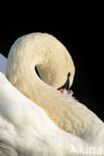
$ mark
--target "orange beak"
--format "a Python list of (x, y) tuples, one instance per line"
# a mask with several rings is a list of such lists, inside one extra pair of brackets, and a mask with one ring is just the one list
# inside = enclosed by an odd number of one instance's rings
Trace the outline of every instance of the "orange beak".
[(61, 91), (59, 92), (64, 93), (65, 89), (62, 88), (58, 90)]

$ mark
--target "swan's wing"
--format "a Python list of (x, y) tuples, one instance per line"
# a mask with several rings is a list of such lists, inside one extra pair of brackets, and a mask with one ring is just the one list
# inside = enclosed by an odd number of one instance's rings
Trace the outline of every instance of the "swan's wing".
[(20, 93), (15, 87), (11, 85), (4, 75), (0, 71), (0, 156), (27, 156), (25, 155), (34, 156), (54, 156), (52, 155), (59, 156), (64, 156), (68, 155), (75, 156), (85, 156), (84, 151), (80, 152), (81, 148), (83, 149), (88, 146), (87, 142), (86, 142), (75, 136), (60, 130), (48, 117), (46, 113), (44, 112), (42, 108), (37, 105)]
[(1, 53), (0, 55), (0, 72), (5, 73), (6, 67), (6, 59)]
[(24, 96), (17, 90), (11, 85), (2, 73), (0, 73), (0, 156), (23, 156), (27, 155), (32, 156), (40, 156), (41, 154), (42, 153), (47, 156), (49, 151), (48, 149), (50, 145), (51, 141), (52, 140), (48, 139), (48, 135), (54, 132), (55, 128), (54, 124), (50, 121), (44, 111)]
[[(34, 156), (44, 156), (42, 155), (49, 156), (47, 155), (54, 156), (52, 155), (59, 156), (65, 156), (69, 154), (70, 153), (74, 153), (74, 151), (72, 151), (72, 145), (78, 144), (76, 145), (78, 145), (82, 143), (80, 140), (73, 136), (67, 133), (62, 131), (58, 128), (54, 124), (48, 117), (41, 107), (38, 106), (23, 95), (15, 88), (9, 83), (5, 76), (1, 73), (0, 74), (0, 156), (27, 156), (25, 155)], [(77, 154), (72, 154), (75, 156), (76, 155), (77, 156)], [(76, 147), (75, 149), (75, 153), (76, 153)]]

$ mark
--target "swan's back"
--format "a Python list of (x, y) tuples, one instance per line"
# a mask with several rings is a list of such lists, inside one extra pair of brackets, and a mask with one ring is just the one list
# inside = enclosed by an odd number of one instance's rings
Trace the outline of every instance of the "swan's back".
[[(38, 106), (34, 104), (34, 103), (24, 96), (16, 89), (11, 85), (2, 73), (0, 73), (0, 156), (54, 156), (52, 155), (59, 156), (67, 156), (69, 152), (70, 153), (74, 153), (71, 150), (72, 145), (77, 152), (78, 147), (76, 146), (75, 148), (75, 144), (78, 145), (83, 143), (80, 139), (58, 129), (54, 124), (48, 117), (44, 111)], [(78, 144), (75, 143), (77, 142)]]

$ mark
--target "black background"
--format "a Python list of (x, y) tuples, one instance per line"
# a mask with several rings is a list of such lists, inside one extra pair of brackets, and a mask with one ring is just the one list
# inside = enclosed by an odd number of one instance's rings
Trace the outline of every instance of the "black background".
[(71, 54), (75, 64), (76, 68), (76, 72), (74, 82), (72, 88), (73, 92), (74, 90), (74, 95), (78, 100), (86, 105), (94, 112), (104, 121), (103, 106), (103, 102), (101, 93), (103, 92), (102, 90), (103, 80), (102, 82), (103, 69), (102, 62), (103, 64), (102, 57), (103, 49), (101, 48), (102, 34), (103, 28), (101, 28), (101, 24), (100, 23), (97, 19), (93, 20), (93, 18), (85, 18), (85, 16), (80, 19), (80, 17), (78, 17), (72, 21), (70, 20), (70, 16), (69, 18), (68, 15), (66, 20), (59, 20), (58, 16), (57, 18), (57, 25), (55, 21), (54, 22), (42, 21), (36, 22), (38, 21), (34, 20), (31, 22), (28, 21), (23, 23), (19, 22), (15, 24), (12, 22), (5, 24), (1, 25), (0, 32), (0, 53), (5, 54), (3, 55), (7, 56), (10, 48), (14, 41), (19, 37), (25, 34), (33, 32), (46, 32), (52, 34), (63, 43)]

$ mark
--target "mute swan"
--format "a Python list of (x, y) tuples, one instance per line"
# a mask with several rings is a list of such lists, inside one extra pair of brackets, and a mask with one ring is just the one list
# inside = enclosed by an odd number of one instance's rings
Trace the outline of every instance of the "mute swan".
[[(74, 150), (73, 155), (86, 155), (85, 147), (90, 148), (90, 147), (101, 148), (101, 154), (104, 155), (104, 124), (96, 115), (83, 105), (75, 100), (72, 96), (65, 95), (60, 93), (57, 89), (64, 85), (67, 79), (67, 76), (70, 72), (70, 87), (73, 81), (74, 73), (75, 70), (73, 62), (65, 47), (51, 35), (38, 33), (34, 33), (32, 34), (26, 35), (18, 39), (12, 47), (10, 51), (7, 63), (6, 75), (9, 80), (16, 88), (13, 87), (3, 75), (0, 75), (0, 114), (1, 120), (0, 125), (0, 131), (1, 149), (5, 149), (5, 144), (8, 145), (7, 149), (14, 153), (18, 155), (23, 154), (27, 152), (29, 156), (36, 155), (43, 155), (68, 156), (72, 155), (72, 150), (74, 146)], [(10, 138), (13, 131), (13, 138), (11, 139), (5, 137), (3, 129), (6, 129), (7, 134)], [(46, 150), (39, 149), (39, 147), (44, 147)], [(42, 109), (42, 108), (47, 112), (48, 117)], [(84, 150), (81, 154), (80, 147)], [(24, 148), (23, 144), (26, 141), (26, 145)], [(63, 131), (57, 127), (61, 128), (65, 131)], [(37, 106), (36, 104), (40, 105), (41, 107)], [(58, 146), (56, 149), (56, 142)], [(88, 155), (92, 153), (87, 152)], [(37, 72), (34, 72), (36, 68)], [(22, 118), (18, 118), (19, 115)], [(43, 125), (40, 125), (42, 121)], [(10, 125), (14, 127), (12, 129)], [(21, 93), (18, 91), (20, 89)], [(56, 125), (52, 122), (54, 121)], [(35, 140), (37, 138), (40, 140)], [(36, 147), (34, 150), (34, 145)]]

